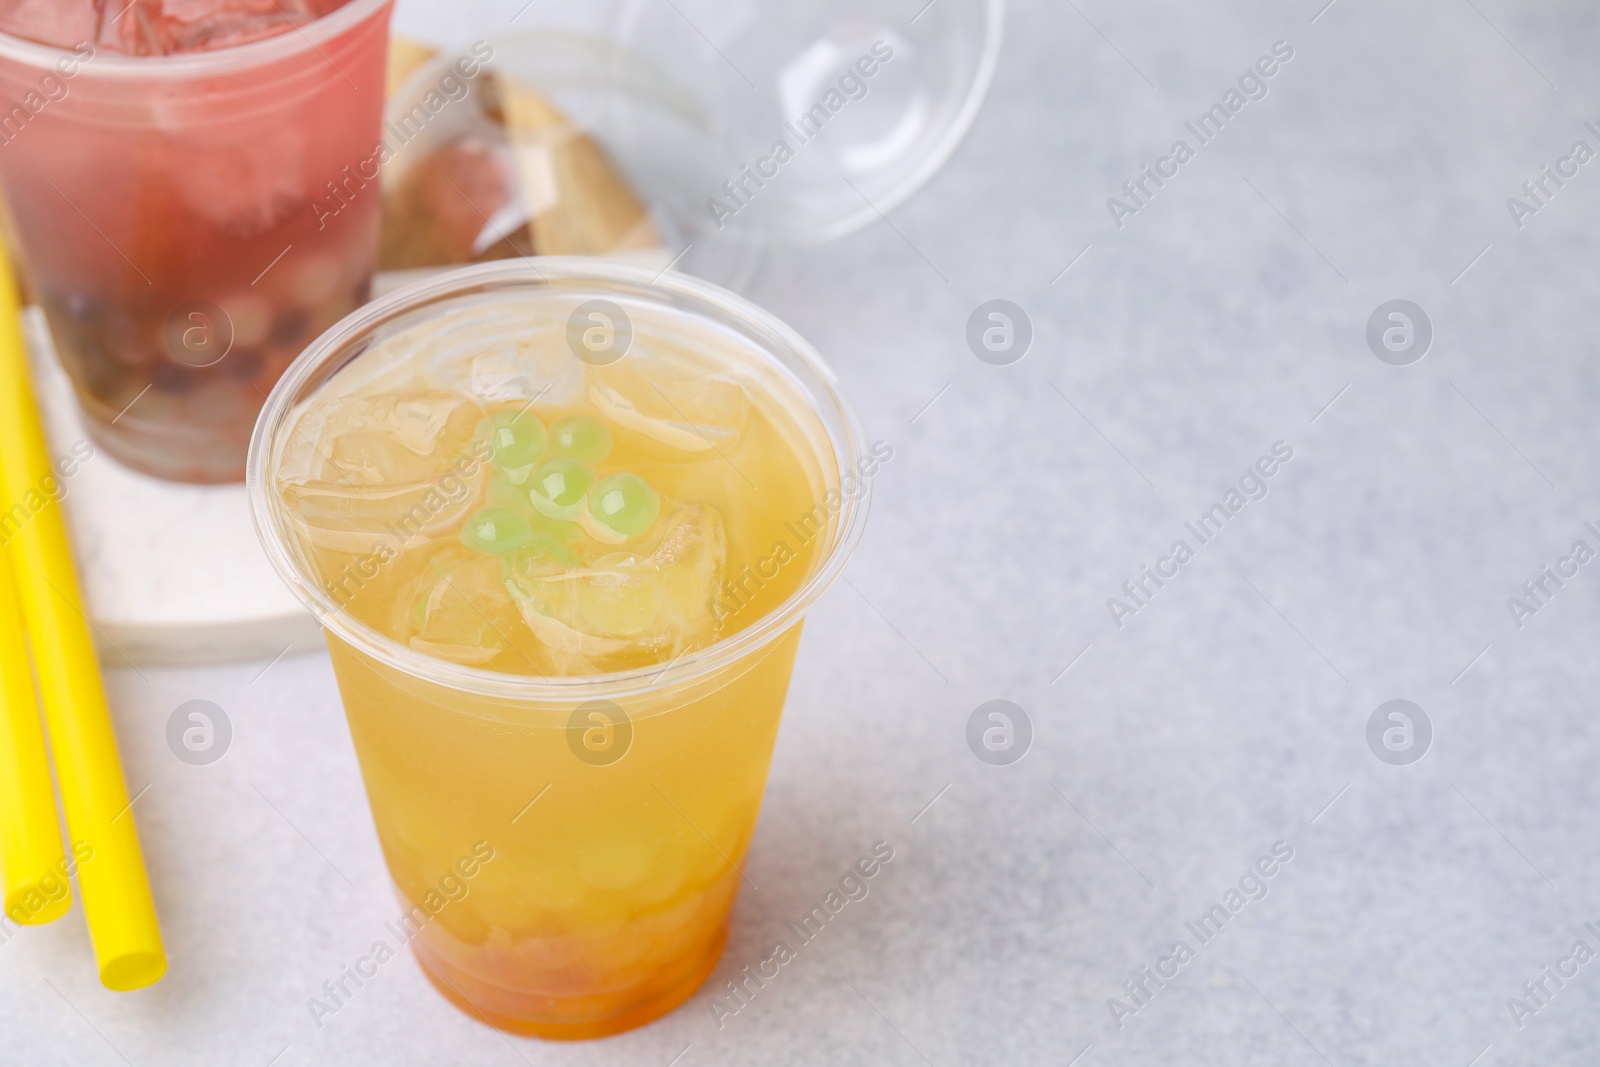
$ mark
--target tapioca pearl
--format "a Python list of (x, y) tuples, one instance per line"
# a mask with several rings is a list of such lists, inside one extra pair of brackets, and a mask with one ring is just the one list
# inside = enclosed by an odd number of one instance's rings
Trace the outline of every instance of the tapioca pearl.
[(103, 317), (98, 329), (86, 330), (82, 336), (87, 343), (118, 364), (130, 367), (143, 367), (165, 361), (167, 357), (164, 345), (159, 342), (153, 344), (144, 323), (126, 312), (114, 311)]
[(267, 369), (267, 374), (274, 380), (282, 375), (297, 356), (297, 352), (278, 349), (268, 349), (266, 357)]
[(587, 464), (598, 464), (610, 454), (613, 444), (611, 433), (605, 425), (592, 417), (581, 415), (564, 417), (551, 427), (551, 450), (557, 455), (571, 458)]
[(355, 308), (341, 300), (336, 303), (329, 303), (321, 305), (313, 312), (308, 332), (309, 336), (313, 338), (322, 334), (336, 324)]
[(594, 474), (582, 463), (570, 458), (556, 458), (543, 463), (529, 480), (530, 499), (533, 507), (549, 519), (566, 522), (576, 521), (585, 502), (589, 491), (595, 480)]
[(533, 532), (527, 520), (510, 509), (500, 508), (485, 508), (467, 519), (459, 538), (466, 547), (487, 555), (504, 556), (533, 539)]
[(105, 314), (107, 307), (106, 302), (95, 294), (85, 291), (76, 291), (67, 294), (64, 298), (57, 298), (49, 301), (63, 314), (75, 321), (86, 324), (98, 323)]
[(118, 380), (140, 379), (141, 388), (148, 380), (149, 366), (158, 360), (142, 360), (136, 363), (115, 358), (110, 349), (96, 338), (89, 339), (85, 342), (75, 343), (69, 338), (55, 338), (55, 346), (62, 362), (70, 372), (85, 373), (90, 372)]
[(490, 458), (492, 465), (508, 475), (516, 485), (526, 481), (529, 470), (545, 449), (547, 437), (545, 427), (538, 417), (527, 411), (515, 412), (506, 411), (497, 413), (479, 424), (478, 433), (487, 436), (491, 451)]
[(149, 384), (154, 392), (175, 395), (186, 393), (195, 387), (198, 380), (196, 372), (192, 369), (171, 361), (163, 361), (151, 369)]
[(612, 475), (592, 486), (587, 494), (587, 506), (581, 514), (586, 530), (605, 543), (618, 544), (640, 537), (651, 529), (660, 511), (660, 497), (649, 484), (636, 475), (624, 472)]
[(295, 305), (281, 309), (274, 317), (269, 332), (269, 340), (273, 345), (281, 347), (302, 347), (307, 338), (310, 322), (310, 316), (306, 309)]
[(232, 321), (234, 342), (236, 346), (251, 348), (261, 345), (267, 341), (272, 331), (274, 318), (272, 306), (268, 300), (255, 294), (235, 294), (224, 299), (220, 305)]
[(97, 345), (98, 350), (112, 362), (121, 367), (141, 370), (167, 361), (167, 354), (149, 347), (130, 338), (126, 343), (108, 343)]
[(496, 479), (492, 482), (486, 503), (493, 504), (504, 495), (516, 494), (507, 506), (527, 520), (533, 533), (532, 540), (512, 551), (509, 560), (514, 574), (546, 573), (552, 561), (564, 567), (576, 567), (580, 562), (572, 548), (582, 535), (578, 523), (553, 520), (532, 506), (529, 490), (524, 486), (515, 486), (507, 479)]
[(244, 425), (249, 423), (260, 407), (260, 399), (253, 391), (234, 382), (216, 379), (199, 385), (193, 392), (189, 402), (195, 423), (213, 426)]
[(57, 350), (66, 358), (80, 350), (101, 346), (103, 342), (103, 317), (97, 314), (92, 317), (85, 315), (80, 317), (66, 310), (58, 303), (46, 303), (47, 319), (52, 339)]
[(236, 381), (252, 381), (259, 377), (266, 368), (266, 357), (259, 348), (252, 347), (240, 348), (236, 346), (221, 362), (220, 367), (227, 377)]
[(312, 334), (320, 334), (360, 306), (360, 302), (353, 299), (348, 292), (341, 290), (312, 305)]
[(187, 394), (164, 393), (151, 388), (136, 397), (131, 396), (121, 405), (125, 415), (119, 420), (119, 425), (126, 425), (132, 422), (164, 424), (184, 420), (184, 401)]
[(294, 264), (289, 271), (288, 292), (295, 300), (308, 305), (318, 305), (344, 287), (344, 266), (338, 258), (325, 255), (308, 255)]
[(70, 361), (63, 360), (68, 370), (80, 390), (111, 408), (113, 412), (122, 411), (147, 389), (146, 397), (155, 395), (147, 373), (131, 373), (103, 361), (79, 362), (75, 365)]

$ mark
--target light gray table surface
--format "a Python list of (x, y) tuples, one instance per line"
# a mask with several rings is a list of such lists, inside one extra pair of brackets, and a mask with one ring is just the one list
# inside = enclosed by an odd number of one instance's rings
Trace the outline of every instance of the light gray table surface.
[[(405, 958), (318, 1029), (305, 1002), (396, 913), (328, 662), (321, 654), (204, 669), (108, 672), (129, 779), (168, 944), (171, 974), (152, 990), (113, 995), (96, 984), (79, 915), (0, 944), (0, 1062), (20, 1064), (731, 1064), (1589, 1065), (1600, 1051), (1600, 961), (1514, 1015), (1508, 1002), (1600, 929), (1599, 565), (1584, 566), (1519, 626), (1506, 602), (1597, 527), (1595, 310), (1600, 163), (1588, 164), (1518, 229), (1505, 201), (1600, 123), (1600, 15), (1586, 4), (1494, 0), (1170, 3), (1025, 0), (1012, 5), (994, 90), (966, 141), (934, 181), (884, 222), (830, 246), (772, 256), (749, 294), (807, 335), (837, 368), (873, 436), (893, 444), (859, 554), (808, 622), (743, 893), (714, 987), (754, 961), (878, 839), (892, 843), (895, 861), (747, 1007), (717, 1027), (707, 989), (661, 1021), (612, 1040), (566, 1045), (503, 1037), (444, 1003)], [(1116, 228), (1105, 203), (1280, 39), (1295, 57), (1145, 208)], [(1120, 628), (1106, 605), (1198, 517), (1280, 440), (1294, 458)], [(236, 729), (231, 751), (208, 768), (180, 764), (163, 740), (168, 714), (190, 698), (222, 705)], [(1422, 305), (1436, 330), (1428, 355), (1410, 367), (1381, 363), (1364, 340), (1373, 309), (1396, 297)], [(1000, 697), (1025, 708), (1036, 736), (1020, 763), (991, 767), (967, 749), (966, 722), (979, 703)], [(963, 339), (969, 314), (993, 297), (1024, 307), (1035, 338), (1014, 366), (979, 363)], [(1420, 762), (1390, 766), (1368, 749), (1367, 719), (1391, 698), (1424, 708), (1434, 735)], [(1294, 856), (1204, 945), (1187, 928), (1280, 841)], [(402, 2), (398, 26), (455, 37), (522, 4)], [(1183, 940), (1195, 955), (1136, 1012), (1115, 1020), (1107, 1002)]]

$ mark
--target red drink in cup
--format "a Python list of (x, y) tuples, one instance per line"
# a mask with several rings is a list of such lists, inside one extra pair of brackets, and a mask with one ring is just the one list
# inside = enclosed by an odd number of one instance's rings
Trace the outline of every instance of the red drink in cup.
[(366, 299), (376, 252), (380, 202), (377, 175), (390, 0), (0, 0), (0, 176), (23, 257), (93, 438), (121, 462), (157, 477), (194, 482), (240, 481), (255, 415), (280, 374), (309, 341)]

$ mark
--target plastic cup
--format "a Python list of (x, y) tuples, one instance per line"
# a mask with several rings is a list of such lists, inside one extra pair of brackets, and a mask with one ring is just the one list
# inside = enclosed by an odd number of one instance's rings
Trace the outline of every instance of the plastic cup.
[[(722, 952), (731, 907), (741, 885), (804, 615), (840, 572), (861, 532), (867, 508), (863, 435), (833, 376), (808, 344), (770, 314), (709, 283), (591, 258), (537, 258), (465, 268), (397, 291), (356, 312), (316, 341), (290, 369), (265, 406), (251, 447), (248, 482), (257, 531), (279, 574), (322, 621), (382, 847), (405, 912), (386, 935), (389, 952), (409, 944), (430, 979), (455, 1004), (498, 1027), (550, 1038), (593, 1038), (641, 1025), (678, 1005), (700, 985)], [(336, 592), (321, 585), (274, 485), (298, 408), (385, 336), (457, 308), (478, 307), (489, 322), (508, 300), (567, 319), (567, 308), (587, 300), (609, 300), (625, 309), (636, 330), (674, 331), (716, 348), (726, 366), (758, 372), (802, 428), (826, 489), (846, 488), (822, 531), (813, 569), (777, 609), (714, 644), (662, 666), (592, 677), (534, 677), (492, 672), (431, 658), (370, 629), (342, 610)]]
[(239, 481), (243, 475), (250, 430), (265, 394), (305, 344), (366, 299), (375, 260), (379, 211), (377, 172), (390, 0), (352, 0), (346, 6), (296, 31), (213, 51), (142, 57), (83, 46), (66, 51), (0, 34), (0, 176), (23, 257), (93, 439), (126, 465), (161, 478), (193, 482)]
[[(828, 242), (872, 224), (923, 188), (959, 145), (980, 111), (997, 68), (1005, 19), (1004, 0), (945, 0), (910, 4), (897, 0), (824, 0), (759, 6), (726, 3), (662, 4), (652, 0), (602, 0), (585, 6), (585, 32), (574, 32), (568, 13), (536, 5), (515, 26), (488, 37), (490, 73), (538, 93), (565, 118), (566, 128), (505, 132), (499, 95), (482, 78), (471, 87), (472, 98), (399, 148), (389, 174), (398, 192), (412, 173), (420, 189), (440, 180), (450, 160), (494, 190), (466, 220), (480, 236), (473, 255), (502, 255), (501, 242), (484, 239), (510, 234), (536, 252), (638, 255), (631, 227), (611, 230), (616, 247), (544, 248), (529, 223), (564, 193), (551, 161), (580, 135), (599, 146), (635, 195), (650, 206), (651, 221), (678, 269), (744, 291), (774, 248)], [(443, 75), (470, 52), (443, 53), (396, 90), (389, 104), (392, 124), (415, 112)], [(589, 190), (580, 190), (573, 213), (588, 205)]]

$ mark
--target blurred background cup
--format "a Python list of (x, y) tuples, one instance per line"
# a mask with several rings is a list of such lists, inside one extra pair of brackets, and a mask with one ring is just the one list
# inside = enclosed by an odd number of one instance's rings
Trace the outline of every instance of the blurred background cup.
[(0, 33), (0, 177), (26, 270), (95, 441), (128, 466), (161, 478), (195, 483), (242, 480), (251, 425), (269, 389), (306, 343), (367, 299), (378, 242), (380, 135), (391, 0), (353, 0), (323, 18), (267, 38), (204, 52), (127, 56), (90, 43), (63, 50)]
[[(466, 268), (408, 286), (370, 304), (316, 341), (284, 377), (263, 412), (251, 449), (248, 484), (257, 528), (277, 571), (322, 621), (383, 851), (405, 911), (396, 928), (441, 992), (471, 1013), (504, 1028), (552, 1038), (592, 1038), (638, 1026), (670, 1010), (697, 989), (721, 953), (759, 809), (805, 612), (842, 570), (866, 519), (867, 487), (853, 476), (866, 452), (859, 422), (817, 353), (788, 327), (742, 299), (705, 282), (595, 258), (540, 258)], [(498, 673), (436, 659), (381, 635), (340, 609), (275, 486), (302, 407), (386, 337), (465, 307), (492, 319), (498, 308), (547, 309), (560, 322), (574, 305), (601, 299), (624, 307), (635, 328), (718, 345), (721, 364), (794, 414), (822, 484), (842, 501), (823, 530), (812, 574), (774, 611), (726, 638), (664, 665), (592, 677), (539, 677)], [(405, 358), (426, 361), (431, 351), (420, 347)]]
[[(778, 4), (697, 0), (595, 0), (583, 28), (535, 24), (571, 13), (536, 4), (512, 27), (421, 63), (394, 91), (387, 117), (396, 152), (385, 173), (384, 269), (395, 272), (526, 255), (600, 255), (665, 266), (748, 292), (772, 251), (833, 241), (877, 221), (930, 181), (961, 142), (983, 104), (997, 65), (1004, 21), (1004, 0), (940, 0), (932, 5), (885, 0), (815, 0)], [(461, 89), (465, 98), (444, 108), (462, 63), (484, 71)]]

